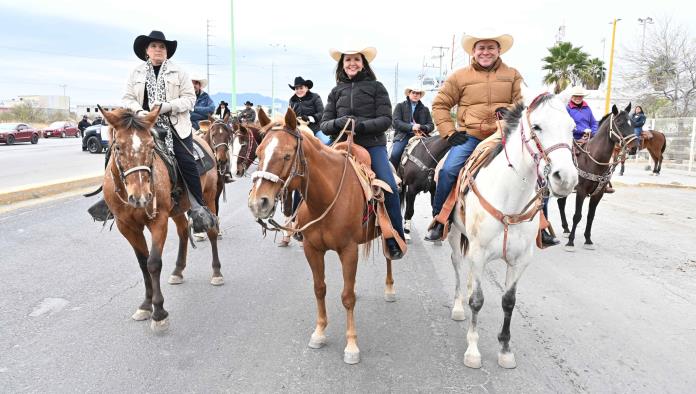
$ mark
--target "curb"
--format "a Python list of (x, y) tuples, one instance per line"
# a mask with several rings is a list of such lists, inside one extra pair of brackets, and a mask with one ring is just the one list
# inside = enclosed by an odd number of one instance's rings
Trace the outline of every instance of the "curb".
[(7, 191), (0, 191), (0, 206), (13, 204), (24, 201), (46, 197), (67, 192), (76, 189), (84, 188), (91, 186), (98, 187), (101, 183), (103, 179), (103, 175), (66, 179), (44, 184), (25, 186)]
[(617, 181), (612, 180), (612, 184), (616, 186), (629, 187), (649, 187), (666, 188), (681, 189), (685, 189), (696, 190), (696, 186), (692, 185), (686, 185), (678, 183), (667, 184), (665, 183), (654, 183), (644, 182), (632, 183), (628, 183)]

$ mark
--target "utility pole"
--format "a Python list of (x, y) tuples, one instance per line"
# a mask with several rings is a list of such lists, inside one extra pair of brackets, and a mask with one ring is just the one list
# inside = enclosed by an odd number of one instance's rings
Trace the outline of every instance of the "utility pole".
[(234, 25), (234, 1), (230, 0), (230, 6), (231, 14), (230, 12), (231, 30), (231, 75), (232, 79), (231, 84), (232, 91), (231, 92), (231, 112), (236, 114), (237, 103), (236, 98), (236, 53), (235, 48)]
[(394, 91), (394, 96), (393, 107), (398, 101), (398, 87), (399, 75), (398, 77), (399, 71), (399, 64), (397, 61), (395, 68), (395, 72)]
[(638, 18), (638, 22), (643, 26), (642, 36), (641, 51), (641, 55), (644, 55), (644, 45), (645, 35), (646, 25), (648, 24), (652, 24), (654, 23), (652, 18), (648, 16), (649, 17), (643, 18)]
[[(271, 91), (272, 95), (271, 108), (271, 113), (275, 115), (275, 82), (274, 84), (275, 76), (275, 60), (273, 60), (272, 62), (271, 75), (272, 73), (271, 80)], [(282, 48), (283, 52), (286, 52), (286, 47), (284, 44), (276, 43), (274, 44), (269, 44), (272, 48), (276, 48), (278, 49)], [(275, 54), (273, 56), (275, 59)]]
[(609, 112), (610, 101), (611, 97), (611, 87), (613, 67), (615, 40), (616, 26), (617, 22), (622, 19), (613, 19), (612, 37), (610, 53), (610, 59), (608, 75), (607, 80), (607, 89), (605, 103), (605, 114)]
[[(61, 87), (63, 90), (63, 98), (65, 101), (66, 94), (66, 90), (67, 84), (61, 84), (57, 86)], [(69, 117), (70, 112), (69, 107), (70, 105), (68, 100), (67, 104), (66, 117)]]
[(443, 78), (442, 71), (442, 60), (446, 51), (449, 50), (449, 47), (439, 46), (433, 46), (432, 49), (436, 49), (439, 51), (438, 55), (434, 56), (439, 58), (439, 68), (438, 81), (438, 85), (440, 84)]

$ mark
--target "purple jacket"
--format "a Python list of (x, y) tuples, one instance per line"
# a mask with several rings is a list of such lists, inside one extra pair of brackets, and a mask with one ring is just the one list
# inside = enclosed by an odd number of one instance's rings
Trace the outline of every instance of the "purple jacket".
[(574, 139), (578, 140), (581, 138), (585, 129), (591, 129), (591, 135), (594, 136), (598, 128), (598, 124), (592, 113), (590, 108), (584, 100), (580, 106), (579, 106), (571, 101), (566, 107), (569, 114), (575, 122), (576, 126), (573, 132)]

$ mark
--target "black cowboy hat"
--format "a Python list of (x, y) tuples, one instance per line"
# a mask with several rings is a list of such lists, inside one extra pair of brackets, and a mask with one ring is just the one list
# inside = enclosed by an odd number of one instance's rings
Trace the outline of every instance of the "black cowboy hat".
[(294, 81), (294, 85), (289, 85), (291, 84), (287, 85), (293, 90), (298, 86), (306, 86), (310, 90), (313, 86), (313, 82), (310, 80), (304, 80), (301, 76), (297, 76)]
[(219, 105), (223, 105), (228, 106), (229, 104), (223, 100), (224, 101), (220, 101)]
[(246, 107), (246, 105), (253, 106), (253, 103), (247, 100), (244, 104)]
[(159, 41), (164, 43), (167, 50), (167, 57), (168, 59), (172, 57), (176, 51), (177, 47), (177, 41), (175, 40), (172, 41), (166, 40), (165, 35), (160, 31), (152, 31), (148, 36), (142, 35), (138, 36), (135, 40), (133, 46), (134, 51), (137, 57), (145, 61), (147, 60), (146, 50), (149, 44), (155, 41)]

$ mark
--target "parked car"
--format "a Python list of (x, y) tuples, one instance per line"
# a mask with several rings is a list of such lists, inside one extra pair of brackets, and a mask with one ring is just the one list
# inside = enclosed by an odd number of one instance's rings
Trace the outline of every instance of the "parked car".
[(14, 144), (16, 142), (30, 142), (34, 144), (38, 143), (40, 131), (33, 128), (30, 125), (22, 123), (2, 123), (0, 126), (0, 143), (5, 143), (8, 145)]
[(84, 136), (82, 142), (82, 151), (88, 151), (95, 154), (102, 152), (109, 147), (108, 135), (109, 125), (95, 125), (89, 127), (84, 130)]
[(43, 131), (43, 138), (56, 137), (64, 138), (67, 137), (74, 137), (79, 138), (79, 131), (75, 123), (66, 121), (57, 121), (52, 123), (47, 127)]

